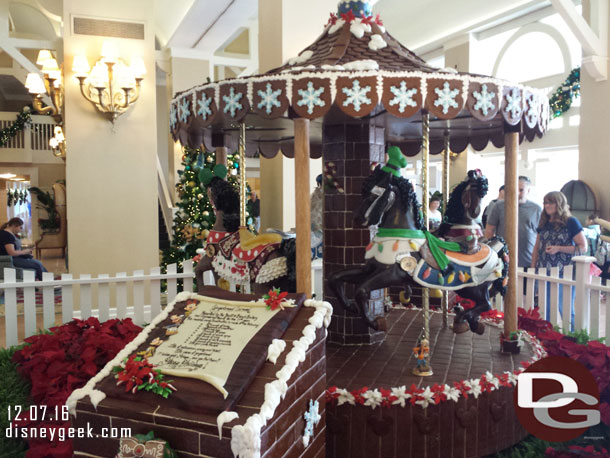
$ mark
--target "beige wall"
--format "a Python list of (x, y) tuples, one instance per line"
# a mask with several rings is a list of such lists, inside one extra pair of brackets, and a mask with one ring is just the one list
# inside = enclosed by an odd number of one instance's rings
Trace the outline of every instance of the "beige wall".
[[(103, 2), (86, 2), (75, 0), (63, 0), (65, 75), (66, 86), (65, 115), (66, 129), (69, 135), (66, 169), (68, 204), (67, 210), (69, 231), (68, 240), (71, 273), (111, 273), (150, 268), (159, 264), (158, 247), (156, 155), (157, 148), (156, 125), (156, 108), (153, 0), (141, 0), (137, 2), (126, 2), (122, 0), (107, 0)], [(104, 37), (71, 34), (71, 19), (73, 15), (138, 21), (145, 23), (145, 40), (112, 38), (119, 44), (120, 57), (129, 61), (132, 55), (141, 55), (146, 66), (147, 73), (142, 83), (140, 98), (132, 108), (118, 119), (114, 125), (99, 113), (92, 104), (83, 98), (71, 70), (74, 55), (84, 53), (90, 58), (90, 66), (99, 57)]]

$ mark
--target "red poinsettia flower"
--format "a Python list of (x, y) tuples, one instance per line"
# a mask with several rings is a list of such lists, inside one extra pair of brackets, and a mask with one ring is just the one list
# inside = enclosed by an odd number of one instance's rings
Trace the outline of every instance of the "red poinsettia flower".
[(330, 17), (326, 25), (335, 25), (338, 19), (338, 18), (334, 13), (330, 13)]
[(286, 297), (288, 293), (287, 292), (283, 292), (278, 288), (272, 288), (268, 293), (263, 296), (264, 301), (267, 305), (267, 308), (271, 310), (275, 310), (279, 308), (283, 310), (282, 303)]
[(341, 18), (348, 23), (350, 23), (356, 19), (355, 15), (353, 13), (351, 9), (348, 13), (343, 13), (341, 14)]
[(375, 20), (376, 24), (380, 26), (383, 26), (383, 23), (381, 19), (379, 14), (377, 14)]

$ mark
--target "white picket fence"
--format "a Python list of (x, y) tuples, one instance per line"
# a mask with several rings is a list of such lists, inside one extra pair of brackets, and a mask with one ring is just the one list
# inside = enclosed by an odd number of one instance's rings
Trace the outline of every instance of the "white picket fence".
[[(178, 292), (178, 280), (183, 280), (182, 291), (193, 291), (194, 273), (192, 261), (184, 261), (182, 272), (178, 272), (176, 263), (168, 265), (165, 273), (161, 273), (161, 267), (152, 268), (149, 273), (139, 270), (130, 275), (124, 272), (111, 276), (104, 274), (93, 277), (87, 274), (75, 278), (70, 274), (62, 274), (60, 280), (55, 280), (52, 273), (43, 273), (43, 281), (35, 281), (34, 271), (23, 270), (23, 280), (16, 280), (16, 269), (4, 269), (4, 282), (0, 282), (0, 295), (4, 300), (4, 320), (0, 320), (0, 329), (5, 328), (5, 347), (14, 345), (42, 329), (47, 329), (58, 324), (69, 322), (74, 318), (83, 319), (94, 316), (103, 321), (113, 318), (132, 318), (135, 323), (141, 325), (149, 322), (161, 311), (162, 303), (171, 302)], [(322, 260), (316, 260), (312, 264), (313, 291), (317, 297), (322, 298)], [(213, 274), (209, 271), (204, 274), (204, 285), (215, 285)], [(36, 289), (42, 292), (42, 305), (36, 305)], [(55, 305), (55, 294), (61, 294), (61, 305)], [(23, 301), (18, 301), (17, 291), (23, 292)], [(161, 282), (166, 281), (166, 291), (162, 293)], [(18, 302), (23, 304), (23, 314), (18, 309)]]
[[(591, 265), (596, 259), (589, 256), (577, 256), (572, 259), (573, 264), (564, 268), (563, 275), (560, 277), (558, 268), (552, 268), (548, 273), (546, 269), (519, 268), (518, 277), (518, 306), (528, 310), (532, 309), (537, 303), (540, 316), (567, 331), (571, 329), (578, 330), (586, 329), (590, 336), (595, 339), (602, 336), (606, 337), (610, 328), (610, 314), (603, 299), (604, 295), (610, 296), (610, 286), (602, 284), (600, 277), (591, 276)], [(503, 311), (502, 299), (498, 296), (494, 304), (496, 309)], [(573, 302), (574, 308), (574, 322), (572, 327), (571, 308)], [(561, 291), (562, 313), (559, 306), (560, 290)], [(547, 316), (547, 304), (550, 304), (550, 316)]]
[[(52, 272), (43, 274), (43, 281), (35, 281), (33, 271), (23, 271), (23, 281), (16, 279), (16, 270), (4, 269), (4, 282), (0, 282), (0, 294), (4, 300), (4, 320), (0, 320), (0, 329), (4, 326), (6, 347), (11, 346), (43, 329), (47, 329), (59, 323), (66, 323), (74, 318), (85, 319), (93, 315), (103, 321), (112, 318), (132, 318), (137, 325), (149, 322), (161, 311), (162, 303), (171, 302), (178, 292), (178, 279), (183, 281), (182, 290), (192, 291), (194, 283), (193, 262), (184, 262), (182, 272), (178, 272), (176, 264), (168, 265), (166, 273), (161, 273), (161, 267), (151, 268), (148, 274), (141, 270), (135, 271), (130, 275), (124, 272), (114, 276), (104, 275), (81, 275), (76, 279), (70, 274), (62, 274), (61, 280), (54, 280)], [(600, 278), (590, 276), (591, 263), (596, 259), (586, 256), (573, 257), (573, 266), (567, 266), (561, 278), (557, 268), (549, 273), (535, 269), (518, 269), (518, 291), (522, 293), (526, 282), (526, 294), (518, 294), (518, 306), (529, 310), (534, 307), (536, 294), (541, 316), (566, 330), (571, 328), (571, 315), (570, 310), (574, 288), (575, 330), (586, 329), (593, 338), (607, 336), (610, 329), (610, 315), (602, 298), (604, 294), (610, 296), (610, 286), (602, 284)], [(317, 297), (322, 297), (323, 276), (321, 259), (312, 263), (313, 291)], [(23, 291), (23, 314), (18, 311), (17, 290)], [(563, 310), (569, 312), (559, 316), (559, 292), (562, 288)], [(205, 285), (214, 285), (214, 280), (210, 271), (204, 277)], [(42, 305), (36, 305), (36, 289), (42, 290)], [(503, 311), (502, 299), (498, 297), (494, 303), (496, 309)], [(61, 305), (55, 305), (55, 294), (61, 294)], [(546, 303), (550, 303), (550, 316), (546, 317)], [(162, 292), (161, 284), (166, 281), (166, 291)], [(547, 284), (550, 284), (550, 293), (547, 297)], [(41, 313), (43, 318), (37, 322), (37, 318)]]
[[(0, 291), (4, 299), (4, 317), (5, 343), (7, 347), (16, 344), (24, 338), (33, 335), (40, 329), (46, 329), (59, 323), (66, 323), (74, 318), (85, 319), (93, 315), (103, 321), (113, 318), (132, 318), (135, 323), (141, 325), (148, 322), (161, 311), (162, 297), (164, 304), (172, 300), (178, 292), (178, 280), (182, 280), (182, 290), (192, 291), (194, 280), (193, 261), (183, 263), (182, 272), (178, 272), (176, 264), (167, 265), (166, 273), (161, 273), (161, 267), (151, 268), (148, 274), (141, 270), (134, 271), (130, 276), (124, 272), (111, 276), (104, 274), (93, 277), (87, 274), (75, 278), (70, 274), (62, 274), (60, 280), (55, 280), (52, 273), (43, 273), (43, 281), (35, 281), (33, 271), (23, 270), (23, 281), (16, 279), (16, 271), (12, 269), (4, 269), (4, 282), (0, 283)], [(18, 309), (17, 293), (19, 289), (23, 294), (23, 309), (22, 320)], [(42, 292), (42, 305), (36, 305), (36, 289)], [(55, 305), (55, 294), (61, 294), (61, 305)], [(206, 283), (214, 284), (210, 274), (206, 279)], [(167, 290), (162, 293), (162, 284), (165, 280)], [(37, 321), (37, 317), (42, 311), (42, 323)]]

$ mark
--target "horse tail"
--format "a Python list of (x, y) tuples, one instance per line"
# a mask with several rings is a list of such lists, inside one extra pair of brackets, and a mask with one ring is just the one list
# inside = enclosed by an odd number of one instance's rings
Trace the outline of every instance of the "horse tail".
[(281, 241), (280, 250), (281, 254), (286, 257), (287, 272), (286, 277), (288, 281), (289, 285), (289, 291), (296, 292), (296, 238), (286, 238)]
[(497, 254), (500, 260), (502, 260), (503, 264), (502, 272), (500, 277), (493, 281), (490, 291), (490, 297), (494, 297), (499, 292), (503, 297), (506, 293), (507, 289), (506, 285), (508, 277), (509, 263), (510, 262), (509, 255), (509, 251), (505, 241), (502, 237), (496, 236), (487, 242), (490, 246)]

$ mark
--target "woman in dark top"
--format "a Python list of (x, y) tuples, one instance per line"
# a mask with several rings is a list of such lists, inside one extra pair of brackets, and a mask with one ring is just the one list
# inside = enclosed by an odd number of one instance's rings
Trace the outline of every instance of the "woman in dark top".
[[(544, 196), (544, 209), (541, 215), (537, 231), (538, 232), (532, 256), (531, 267), (546, 268), (559, 267), (561, 277), (563, 274), (563, 268), (571, 263), (572, 257), (586, 252), (587, 245), (582, 226), (578, 220), (571, 215), (565, 194), (555, 191)], [(561, 314), (562, 306), (562, 296), (563, 288), (559, 287), (559, 309)], [(547, 303), (549, 305), (550, 287), (547, 287)], [(574, 321), (574, 311), (572, 302), (572, 325)], [(549, 317), (550, 308), (547, 304), (547, 318)]]
[(13, 257), (13, 265), (19, 268), (35, 270), (36, 280), (42, 280), (42, 273), (48, 271), (40, 261), (33, 259), (32, 254), (32, 250), (28, 249), (24, 250), (21, 249), (21, 241), (17, 236), (23, 228), (24, 221), (19, 218), (13, 218), (0, 227), (0, 255), (7, 255)]

